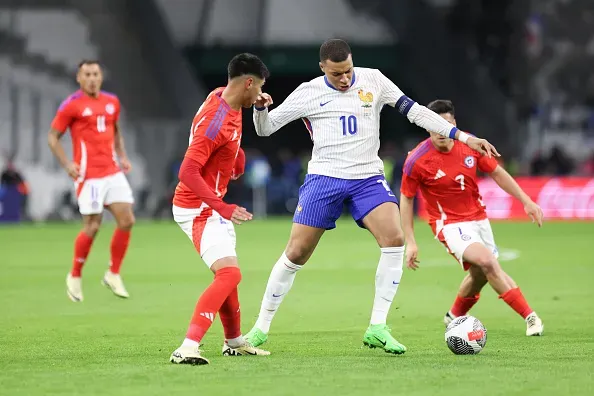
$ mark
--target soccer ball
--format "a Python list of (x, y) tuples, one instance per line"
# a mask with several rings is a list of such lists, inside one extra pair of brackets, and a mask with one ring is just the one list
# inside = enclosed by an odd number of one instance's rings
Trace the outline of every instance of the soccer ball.
[(453, 320), (447, 327), (445, 333), (445, 340), (450, 350), (456, 355), (477, 354), (485, 347), (487, 339), (487, 330), (479, 320), (472, 316), (460, 316)]

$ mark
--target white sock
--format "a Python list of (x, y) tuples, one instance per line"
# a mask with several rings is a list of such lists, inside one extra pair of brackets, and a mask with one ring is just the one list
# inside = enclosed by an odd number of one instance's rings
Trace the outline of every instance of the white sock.
[(237, 348), (244, 345), (246, 341), (242, 335), (239, 336), (239, 337), (231, 339), (226, 339), (225, 342), (232, 348)]
[(186, 338), (185, 338), (181, 346), (182, 347), (193, 347), (191, 348), (199, 347), (199, 343), (196, 341)]
[(396, 247), (381, 248), (381, 254), (375, 278), (375, 295), (370, 324), (373, 325), (386, 323), (389, 310), (401, 280), (403, 272), (404, 250), (404, 246)]
[(276, 312), (283, 300), (285, 296), (291, 288), (295, 278), (296, 272), (302, 268), (302, 265), (292, 263), (284, 252), (273, 268), (268, 281), (265, 293), (263, 298), (259, 315), (255, 327), (265, 333), (269, 332), (270, 326)]

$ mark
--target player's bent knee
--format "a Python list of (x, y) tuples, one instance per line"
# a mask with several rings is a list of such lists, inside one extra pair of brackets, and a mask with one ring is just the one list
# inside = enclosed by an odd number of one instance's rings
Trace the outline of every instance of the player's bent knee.
[(404, 246), (405, 242), (403, 237), (396, 237), (395, 236), (391, 237), (378, 239), (378, 243), (382, 248), (389, 247), (397, 247)]
[(394, 230), (384, 235), (380, 235), (376, 237), (376, 239), (380, 247), (384, 248), (385, 247), (396, 247), (403, 246), (405, 241), (404, 240), (404, 236), (403, 231), (399, 229), (400, 230)]
[(85, 235), (86, 234), (91, 237), (95, 237), (99, 230), (101, 225), (100, 221), (93, 221), (91, 222), (85, 223), (83, 228), (84, 228)]
[(304, 265), (307, 261), (313, 252), (313, 249), (303, 244), (298, 244), (289, 242), (285, 250), (285, 255), (292, 263), (300, 265)]
[(478, 257), (476, 263), (482, 270), (485, 275), (493, 274), (493, 273), (497, 272), (500, 268), (499, 264), (497, 260), (493, 255), (489, 254), (485, 254)]
[(118, 221), (118, 228), (125, 230), (131, 230), (134, 225), (136, 220), (134, 214), (130, 214), (125, 216)]

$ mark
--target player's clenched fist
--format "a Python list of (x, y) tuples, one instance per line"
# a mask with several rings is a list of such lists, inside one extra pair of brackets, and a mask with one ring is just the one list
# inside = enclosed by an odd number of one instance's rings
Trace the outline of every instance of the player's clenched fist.
[(272, 98), (269, 94), (265, 93), (261, 93), (258, 97), (255, 103), (255, 106), (259, 108), (266, 108), (270, 106), (273, 102)]
[(132, 167), (131, 162), (127, 159), (129, 158), (121, 158), (120, 160), (120, 164), (122, 168), (122, 169), (125, 173), (129, 173), (131, 171)]
[(73, 179), (78, 179), (80, 175), (80, 169), (79, 165), (73, 162), (71, 162), (66, 166), (66, 170), (69, 176)]

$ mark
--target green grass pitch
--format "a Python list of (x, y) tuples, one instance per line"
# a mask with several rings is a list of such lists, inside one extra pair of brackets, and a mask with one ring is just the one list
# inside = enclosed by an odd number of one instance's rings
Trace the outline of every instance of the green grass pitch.
[[(191, 367), (169, 364), (168, 357), (182, 340), (198, 296), (212, 277), (181, 230), (172, 222), (137, 224), (122, 272), (132, 299), (119, 300), (99, 284), (106, 267), (113, 224), (104, 224), (83, 273), (85, 301), (76, 305), (66, 297), (64, 281), (71, 262), (72, 244), (79, 224), (0, 227), (0, 395), (137, 395), (192, 394), (201, 395), (430, 395), (477, 394), (486, 395), (594, 395), (594, 223), (546, 223), (542, 230), (529, 223), (495, 223), (493, 227), (503, 258), (502, 262), (546, 324), (544, 338), (525, 338), (525, 323), (489, 289), (472, 312), (489, 329), (486, 349), (477, 356), (454, 356), (444, 343), (442, 318), (452, 302), (464, 272), (434, 239), (426, 225), (417, 223), (421, 270), (405, 273), (388, 321), (394, 335), (410, 349), (403, 357), (363, 348), (360, 341), (369, 319), (374, 290), (374, 278), (379, 252), (371, 235), (345, 220), (324, 236), (316, 253), (298, 277), (273, 323), (267, 348), (274, 354), (267, 358), (221, 357), (222, 328), (218, 319), (204, 341), (204, 355), (212, 360), (210, 366)], [(290, 229), (290, 219), (274, 219), (238, 226), (238, 251), (243, 272), (241, 292), (243, 332), (247, 332), (254, 323), (269, 272), (283, 249)]]

